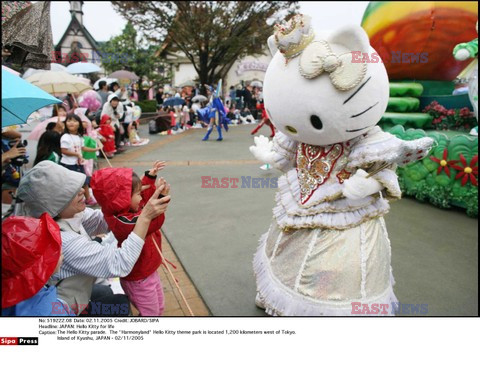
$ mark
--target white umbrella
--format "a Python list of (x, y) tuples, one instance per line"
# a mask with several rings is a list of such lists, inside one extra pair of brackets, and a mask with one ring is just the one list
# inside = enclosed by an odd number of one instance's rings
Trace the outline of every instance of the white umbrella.
[(180, 88), (187, 87), (195, 87), (195, 83), (191, 80), (186, 80), (188, 81), (185, 81), (179, 85)]
[(96, 72), (100, 72), (101, 71), (100, 67), (92, 63), (88, 62), (76, 62), (78, 63), (69, 64), (71, 65), (67, 66), (66, 71), (72, 74), (84, 74)]
[[(40, 69), (36, 69), (30, 68), (25, 71), (25, 72), (22, 76), (23, 79), (25, 79), (33, 75), (34, 74), (40, 73), (48, 71), (49, 70)], [(51, 66), (50, 71), (66, 71), (66, 67), (58, 63), (51, 63)]]
[[(87, 78), (75, 75), (75, 76), (79, 82), (83, 83), (89, 86), (91, 86), (91, 81)], [(37, 73), (33, 75), (32, 74), (31, 78), (25, 79), (27, 81), (32, 82), (30, 83), (37, 82), (40, 78), (41, 73)], [(58, 94), (62, 94), (61, 92), (55, 92)], [(44, 71), (42, 72), (46, 72), (48, 71)], [(67, 92), (63, 93), (63, 94), (67, 94), (65, 93)], [(33, 82), (31, 81), (32, 79), (33, 81)], [(73, 74), (72, 76), (74, 76)]]
[(208, 100), (208, 98), (203, 95), (197, 95), (191, 99), (193, 100), (191, 101), (196, 102), (203, 102)]
[(83, 91), (90, 90), (91, 86), (87, 85), (84, 80), (76, 76), (70, 74), (66, 72), (62, 72), (46, 71), (46, 72), (35, 74), (26, 79), (26, 80), (42, 89), (47, 92), (51, 94), (74, 93), (82, 93)]
[(133, 72), (132, 72), (125, 70), (118, 70), (109, 75), (110, 78), (125, 79), (127, 79), (131, 81), (135, 81), (139, 79), (139, 77)]
[(91, 82), (90, 79), (79, 76), (77, 76), (80, 82), (82, 82), (86, 84), (87, 85), (91, 86)]
[(106, 81), (108, 85), (114, 82), (118, 82), (119, 81), (115, 78), (109, 78), (103, 77), (105, 78), (101, 78), (94, 83), (93, 88), (96, 90), (100, 89), (99, 88), (99, 82), (102, 81)]

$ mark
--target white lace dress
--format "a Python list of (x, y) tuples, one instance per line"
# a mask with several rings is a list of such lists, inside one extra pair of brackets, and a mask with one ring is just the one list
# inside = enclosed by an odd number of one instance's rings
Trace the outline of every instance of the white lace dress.
[(267, 233), (261, 237), (259, 246), (254, 258), (254, 268), (257, 284), (257, 299), (270, 315), (295, 316), (352, 315), (352, 303), (373, 304), (388, 304), (392, 308), (391, 303), (397, 301), (393, 292), (390, 242), (383, 217), (389, 210), (388, 200), (399, 199), (401, 195), (394, 164), (373, 176), (386, 188), (381, 192), (360, 200), (349, 200), (342, 195), (343, 182), (360, 168), (370, 172), (386, 161), (400, 160), (403, 164), (423, 158), (427, 153), (433, 141), (428, 137), (413, 141), (403, 141), (375, 126), (370, 132), (347, 142), (322, 147), (297, 143), (280, 132), (274, 137), (275, 166), (285, 172), (278, 180), (279, 190), (276, 195), (276, 205), (273, 211), (273, 220)]

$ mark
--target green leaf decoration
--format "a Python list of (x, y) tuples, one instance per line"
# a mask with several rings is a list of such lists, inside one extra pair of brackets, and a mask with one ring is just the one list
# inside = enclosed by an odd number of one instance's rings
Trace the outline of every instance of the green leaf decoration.
[[(473, 185), (468, 181), (465, 186), (461, 186), (461, 180), (454, 178), (459, 171), (454, 169), (449, 164), (450, 178), (443, 169), (438, 174), (439, 163), (429, 158), (433, 157), (441, 161), (444, 156), (445, 149), (447, 149), (447, 162), (452, 162), (460, 159), (460, 153), (464, 156), (469, 165), (474, 156), (478, 154), (478, 139), (461, 132), (455, 134), (451, 132), (426, 131), (419, 129), (406, 129), (401, 125), (397, 125), (391, 128), (388, 132), (403, 140), (412, 140), (428, 136), (435, 140), (434, 146), (427, 157), (422, 160), (397, 169), (400, 186), (404, 195), (414, 197), (418, 200), (428, 202), (442, 208), (449, 208), (455, 206), (465, 209), (468, 216), (478, 217), (478, 187)], [(456, 166), (462, 166), (461, 162), (457, 162)]]

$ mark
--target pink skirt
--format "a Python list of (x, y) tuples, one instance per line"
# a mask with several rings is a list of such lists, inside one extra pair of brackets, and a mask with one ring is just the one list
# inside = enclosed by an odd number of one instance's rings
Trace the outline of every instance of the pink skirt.
[(140, 312), (140, 316), (161, 316), (164, 311), (164, 299), (163, 286), (161, 282), (160, 277), (157, 271), (156, 271), (146, 278), (136, 281), (131, 281), (120, 278), (121, 286), (127, 295), (132, 303), (138, 310)]

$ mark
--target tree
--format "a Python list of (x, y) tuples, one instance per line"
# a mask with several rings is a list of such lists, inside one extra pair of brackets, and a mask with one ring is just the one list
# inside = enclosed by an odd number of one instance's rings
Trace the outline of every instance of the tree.
[(121, 35), (114, 37), (101, 46), (101, 56), (102, 65), (107, 72), (112, 72), (124, 69), (134, 72), (139, 78), (138, 82), (139, 86), (139, 96), (140, 100), (145, 99), (146, 93), (150, 87), (143, 84), (152, 82), (158, 84), (162, 84), (171, 79), (171, 75), (165, 74), (163, 70), (167, 69), (165, 65), (159, 58), (154, 56), (158, 48), (153, 46), (143, 47), (141, 43), (137, 41), (137, 32), (129, 21), (123, 30)]
[(224, 1), (154, 1), (150, 2), (122, 1), (112, 1), (114, 8), (134, 25), (140, 29), (147, 39), (158, 44), (166, 44), (170, 43), (185, 54), (195, 68), (201, 84), (212, 84), (224, 78), (236, 60), (247, 55), (262, 54), (265, 50), (266, 42), (269, 36), (273, 34), (273, 21), (281, 21), (298, 10), (297, 2), (285, 1), (240, 1), (236, 2)]

